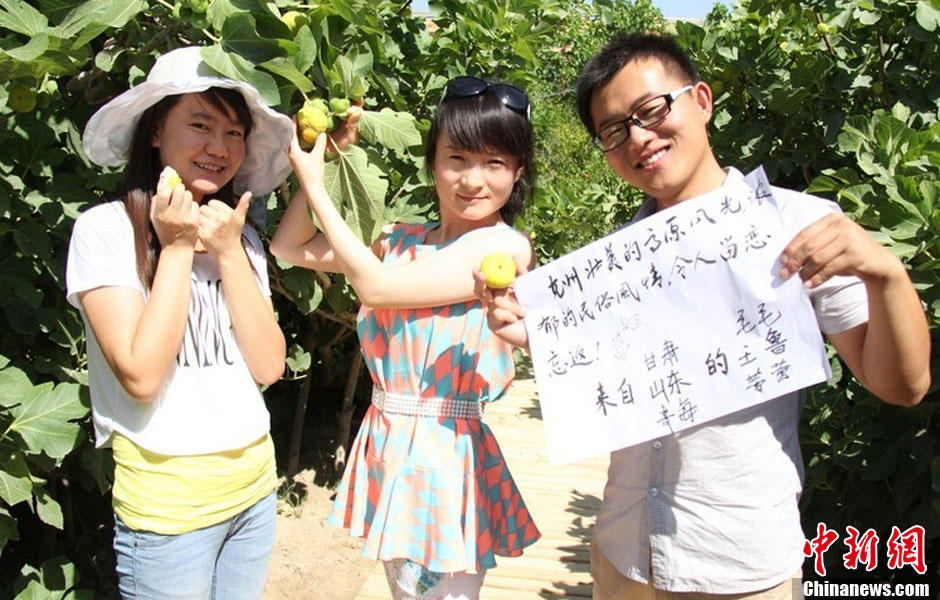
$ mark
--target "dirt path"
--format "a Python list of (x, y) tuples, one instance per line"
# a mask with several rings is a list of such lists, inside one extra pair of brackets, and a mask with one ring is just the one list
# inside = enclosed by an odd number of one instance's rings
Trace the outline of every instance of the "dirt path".
[(348, 536), (345, 530), (329, 525), (326, 520), (331, 506), (332, 490), (314, 485), (312, 471), (297, 475), (297, 489), (307, 495), (296, 509), (284, 500), (280, 501), (275, 545), (264, 595), (264, 600), (352, 600), (376, 563), (361, 557), (362, 540)]

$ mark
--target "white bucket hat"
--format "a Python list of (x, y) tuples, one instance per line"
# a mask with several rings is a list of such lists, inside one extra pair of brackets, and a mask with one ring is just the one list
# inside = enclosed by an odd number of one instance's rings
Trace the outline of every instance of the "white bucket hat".
[(237, 194), (247, 190), (256, 195), (264, 195), (270, 192), (286, 178), (291, 169), (287, 152), (293, 135), (294, 124), (291, 119), (267, 106), (256, 89), (249, 84), (221, 77), (201, 60), (200, 47), (183, 47), (171, 51), (158, 58), (145, 81), (114, 98), (98, 110), (87, 123), (83, 136), (83, 149), (90, 160), (99, 165), (116, 167), (126, 164), (134, 131), (142, 113), (165, 97), (171, 95), (202, 92), (212, 87), (236, 89), (243, 95), (252, 115), (253, 123), (246, 145), (246, 156), (235, 177), (234, 186)]

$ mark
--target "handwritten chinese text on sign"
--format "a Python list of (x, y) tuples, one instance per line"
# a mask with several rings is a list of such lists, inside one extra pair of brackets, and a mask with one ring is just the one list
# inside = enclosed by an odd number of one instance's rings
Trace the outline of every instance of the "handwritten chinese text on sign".
[(737, 181), (653, 215), (520, 277), (513, 287), (524, 308), (551, 464), (560, 464), (608, 452), (682, 430), (825, 380), (830, 375), (826, 354), (812, 307), (798, 277), (783, 282), (777, 277), (780, 253), (794, 233), (784, 233), (780, 214), (762, 168)]

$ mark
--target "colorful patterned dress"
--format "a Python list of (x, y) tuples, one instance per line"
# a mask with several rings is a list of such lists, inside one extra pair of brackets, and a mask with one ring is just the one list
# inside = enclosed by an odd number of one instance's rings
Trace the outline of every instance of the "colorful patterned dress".
[[(477, 572), (496, 566), (495, 555), (516, 556), (541, 537), (513, 480), (490, 428), (479, 419), (417, 416), (384, 412), (370, 405), (350, 452), (350, 458), (330, 514), (330, 523), (350, 529), (350, 534), (365, 538), (363, 555), (377, 560), (406, 558), (437, 572)], [(359, 314), (358, 331), (364, 355), (376, 389), (421, 398), (452, 398), (477, 402), (497, 401), (515, 377), (510, 346), (497, 339), (487, 327), (481, 303), (474, 301), (432, 308), (414, 309), (374, 309), (363, 306)], [(384, 264), (411, 261), (417, 253), (432, 252), (444, 246), (422, 243), (436, 223), (395, 226), (384, 240)]]

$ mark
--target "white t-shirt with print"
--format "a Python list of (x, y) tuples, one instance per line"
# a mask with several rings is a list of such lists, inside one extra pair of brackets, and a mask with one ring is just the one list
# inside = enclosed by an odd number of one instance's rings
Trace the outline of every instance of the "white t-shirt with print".
[[(97, 447), (109, 446), (113, 432), (119, 432), (141, 447), (156, 453), (176, 456), (214, 453), (246, 447), (269, 431), (270, 418), (258, 386), (254, 380), (236, 343), (216, 261), (209, 254), (197, 253), (194, 258), (189, 313), (182, 346), (158, 396), (151, 402), (138, 402), (126, 392), (107, 363), (78, 298), (81, 292), (103, 287), (116, 286), (137, 290), (146, 301), (149, 294), (137, 276), (133, 231), (123, 203), (116, 201), (94, 206), (76, 220), (70, 242), (66, 272), (68, 301), (80, 311), (85, 324), (90, 392)], [(243, 230), (244, 246), (261, 292), (270, 297), (263, 245), (257, 233), (248, 225)]]

